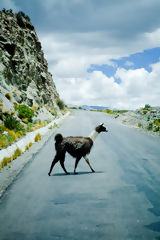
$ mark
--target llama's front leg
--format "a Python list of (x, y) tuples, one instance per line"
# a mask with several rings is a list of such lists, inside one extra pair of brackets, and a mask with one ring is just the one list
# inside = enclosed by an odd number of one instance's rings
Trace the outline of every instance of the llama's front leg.
[(81, 157), (77, 158), (75, 163), (74, 174), (77, 174), (76, 171), (77, 166), (79, 161), (80, 161)]
[(89, 166), (92, 172), (95, 172), (90, 164), (89, 159), (85, 156), (83, 156), (83, 157)]

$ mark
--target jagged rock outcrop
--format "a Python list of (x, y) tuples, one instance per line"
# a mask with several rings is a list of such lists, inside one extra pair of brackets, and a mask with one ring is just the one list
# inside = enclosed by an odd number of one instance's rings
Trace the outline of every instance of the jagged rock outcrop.
[(0, 12), (0, 87), (11, 92), (12, 86), (16, 87), (20, 93), (19, 95), (15, 90), (14, 93), (14, 97), (18, 103), (24, 102), (30, 106), (37, 104), (41, 107), (45, 105), (56, 108), (59, 113), (61, 113), (56, 103), (56, 99), (59, 98), (54, 82), (53, 82), (51, 73), (48, 72), (48, 65), (46, 60), (45, 60), (41, 45), (36, 34), (34, 27), (27, 16), (21, 12), (14, 14), (9, 11), (4, 10)]

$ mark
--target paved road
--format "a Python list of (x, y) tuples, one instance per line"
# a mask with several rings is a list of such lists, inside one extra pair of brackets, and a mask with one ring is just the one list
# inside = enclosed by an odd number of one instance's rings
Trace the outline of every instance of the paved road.
[[(90, 173), (90, 169), (82, 159), (77, 167), (78, 175), (65, 175), (58, 163), (55, 167), (50, 178), (47, 173), (55, 151), (53, 145), (54, 135), (43, 148), (23, 170), (12, 185), (5, 194), (0, 201), (0, 240), (62, 240), (92, 240), (145, 240), (160, 239), (160, 141), (157, 139), (121, 125), (104, 114), (84, 111), (75, 111), (72, 116), (67, 119), (59, 130), (64, 136), (73, 135), (80, 135), (87, 136), (97, 124), (104, 122), (107, 126), (110, 132), (101, 134), (97, 139), (89, 157), (96, 173)], [(73, 173), (74, 161), (68, 154), (65, 164), (68, 171)]]

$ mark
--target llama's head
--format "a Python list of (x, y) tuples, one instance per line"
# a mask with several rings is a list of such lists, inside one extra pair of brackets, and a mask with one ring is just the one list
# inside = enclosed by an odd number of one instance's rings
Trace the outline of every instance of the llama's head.
[(96, 132), (100, 133), (103, 132), (107, 132), (109, 131), (105, 128), (107, 127), (102, 126), (104, 125), (104, 123), (100, 125), (99, 125), (95, 128)]

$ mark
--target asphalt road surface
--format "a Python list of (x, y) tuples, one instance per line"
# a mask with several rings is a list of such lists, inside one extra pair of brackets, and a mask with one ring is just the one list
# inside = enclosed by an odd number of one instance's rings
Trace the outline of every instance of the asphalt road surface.
[(54, 134), (41, 150), (26, 166), (18, 176), (14, 182), (0, 200), (0, 240), (72, 240), (154, 240), (160, 240), (160, 140), (142, 133), (137, 130), (123, 126), (103, 113), (99, 113), (84, 111), (74, 111), (72, 115), (63, 124), (57, 131), (61, 133), (65, 136), (88, 136), (93, 129), (100, 123), (104, 122), (110, 132), (106, 133), (101, 133), (96, 140), (93, 148), (89, 156), (90, 162), (96, 172), (92, 174), (84, 158), (80, 161), (76, 171), (80, 174), (73, 175), (73, 172), (75, 160), (67, 154), (65, 164), (66, 168), (71, 174), (65, 175), (59, 163), (54, 167), (51, 177), (47, 175), (53, 158), (55, 154), (54, 143)]

